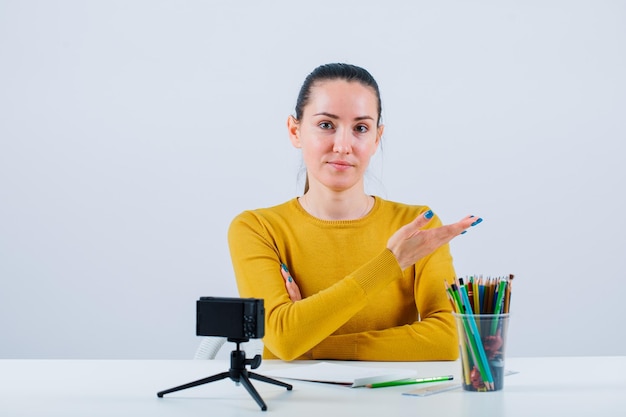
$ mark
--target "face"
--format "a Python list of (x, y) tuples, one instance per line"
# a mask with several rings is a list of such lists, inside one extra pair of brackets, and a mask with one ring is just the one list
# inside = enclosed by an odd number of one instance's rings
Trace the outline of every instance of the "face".
[(315, 84), (312, 88), (309, 100), (302, 112), (301, 121), (290, 116), (288, 123), (290, 138), (295, 148), (301, 148), (309, 179), (310, 188), (319, 185), (335, 191), (343, 191), (357, 186), (362, 188), (364, 175), (371, 158), (376, 152), (383, 130), (383, 125), (377, 127), (378, 114), (376, 94), (374, 90), (357, 82), (348, 82), (344, 80), (326, 80)]

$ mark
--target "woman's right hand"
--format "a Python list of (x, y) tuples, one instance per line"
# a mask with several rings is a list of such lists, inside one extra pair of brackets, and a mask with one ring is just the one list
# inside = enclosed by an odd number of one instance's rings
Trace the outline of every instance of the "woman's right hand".
[(474, 226), (482, 222), (482, 219), (474, 216), (467, 216), (458, 222), (448, 225), (441, 226), (436, 228), (423, 230), (422, 229), (430, 220), (433, 216), (432, 210), (429, 210), (411, 222), (403, 226), (395, 232), (388, 241), (387, 247), (395, 256), (402, 270), (407, 268), (433, 252), (441, 246), (449, 242), (455, 237), (465, 232), (469, 227)]

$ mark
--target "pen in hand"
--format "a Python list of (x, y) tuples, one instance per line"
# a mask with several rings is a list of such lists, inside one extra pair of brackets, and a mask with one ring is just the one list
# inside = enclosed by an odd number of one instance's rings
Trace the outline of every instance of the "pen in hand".
[(447, 375), (445, 376), (430, 377), (415, 379), (409, 379), (392, 381), (377, 383), (367, 384), (366, 387), (369, 388), (377, 388), (407, 385), (425, 383), (446, 381), (453, 380), (453, 375)]

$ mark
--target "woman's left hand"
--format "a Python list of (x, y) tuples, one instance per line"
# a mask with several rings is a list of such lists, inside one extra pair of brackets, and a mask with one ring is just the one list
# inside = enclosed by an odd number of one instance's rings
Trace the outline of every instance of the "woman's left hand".
[(281, 263), (281, 268), (280, 270), (285, 282), (285, 287), (292, 302), (300, 301), (302, 298), (299, 288), (295, 281), (291, 275), (286, 265)]

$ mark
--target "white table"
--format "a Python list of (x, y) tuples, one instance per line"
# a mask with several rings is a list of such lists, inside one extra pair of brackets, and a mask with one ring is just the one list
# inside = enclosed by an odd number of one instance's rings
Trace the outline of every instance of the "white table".
[[(353, 388), (308, 382), (285, 380), (293, 385), (292, 390), (253, 380), (253, 384), (267, 405), (269, 410), (263, 412), (244, 387), (228, 379), (173, 393), (157, 398), (157, 392), (228, 370), (229, 361), (159, 360), (0, 360), (0, 417), (34, 416), (92, 417), (101, 416), (166, 416), (189, 417), (266, 415), (297, 417), (318, 416), (367, 416), (386, 417), (406, 415), (431, 416), (626, 416), (626, 357), (545, 357), (541, 358), (507, 358), (506, 368), (520, 373), (505, 377), (504, 391), (485, 393), (466, 392), (460, 389), (423, 397), (402, 396), (417, 385), (374, 389)], [(417, 362), (403, 363), (358, 362), (360, 366), (413, 368), (422, 376), (454, 374), (456, 381), (460, 381), (460, 362)], [(279, 367), (307, 364), (312, 362), (287, 362), (263, 361), (260, 368), (250, 371), (263, 374)]]

